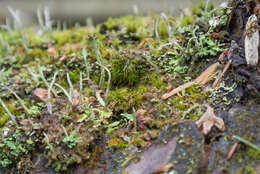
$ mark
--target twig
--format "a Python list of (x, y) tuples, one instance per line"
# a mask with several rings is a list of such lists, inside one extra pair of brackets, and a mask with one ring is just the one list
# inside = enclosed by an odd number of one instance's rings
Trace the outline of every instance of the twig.
[(232, 62), (232, 59), (230, 59), (227, 63), (223, 71), (220, 76), (216, 79), (212, 86), (214, 88), (218, 87), (225, 73), (228, 69), (230, 66)]
[(235, 142), (232, 147), (231, 147), (229, 152), (228, 153), (227, 159), (230, 160), (232, 157), (238, 145), (238, 142)]
[(7, 113), (9, 117), (10, 117), (13, 122), (17, 124), (17, 122), (14, 115), (12, 115), (12, 114), (8, 109), (0, 97), (0, 103), (4, 109)]
[(190, 82), (186, 83), (182, 85), (177, 88), (176, 88), (170, 92), (163, 95), (162, 98), (162, 99), (166, 99), (170, 97), (183, 90), (190, 87), (191, 86), (195, 84), (195, 82)]

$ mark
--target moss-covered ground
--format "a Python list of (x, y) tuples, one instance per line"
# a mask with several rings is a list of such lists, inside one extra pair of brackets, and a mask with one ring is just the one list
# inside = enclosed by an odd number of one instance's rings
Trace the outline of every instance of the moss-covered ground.
[[(211, 104), (226, 108), (230, 105), (239, 102), (239, 98), (235, 99), (230, 93), (236, 88), (236, 84), (222, 82), (219, 88), (215, 90), (206, 90), (205, 86), (194, 85), (167, 100), (163, 100), (161, 96), (171, 90), (187, 82), (193, 80), (211, 64), (217, 62), (219, 55), (225, 50), (227, 41), (224, 36), (214, 37), (216, 33), (226, 27), (231, 9), (227, 8), (215, 8), (210, 4), (206, 10), (205, 4), (202, 2), (191, 10), (191, 14), (181, 18), (173, 18), (164, 14), (160, 15), (140, 16), (135, 15), (118, 18), (111, 18), (102, 24), (95, 26), (73, 27), (69, 29), (61, 27), (50, 27), (46, 24), (37, 29), (33, 28), (25, 29), (10, 25), (6, 25), (0, 32), (0, 98), (2, 102), (0, 106), (0, 167), (8, 173), (27, 173), (36, 166), (37, 161), (33, 160), (39, 155), (43, 156), (49, 161), (46, 167), (51, 166), (57, 173), (63, 173), (71, 171), (77, 166), (83, 166), (89, 170), (99, 165), (100, 155), (107, 149), (114, 151), (133, 146), (138, 148), (147, 147), (156, 139), (163, 126), (175, 124), (184, 120), (197, 121), (205, 111), (204, 104)], [(215, 24), (210, 25), (209, 21), (215, 18)], [(34, 92), (39, 88), (43, 90), (39, 93)]]

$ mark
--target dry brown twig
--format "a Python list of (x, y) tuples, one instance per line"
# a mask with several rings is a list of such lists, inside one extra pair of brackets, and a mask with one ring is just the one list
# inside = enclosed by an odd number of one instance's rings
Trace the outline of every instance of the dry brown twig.
[(218, 87), (224, 76), (224, 75), (229, 68), (232, 62), (232, 59), (230, 59), (227, 63), (225, 67), (224, 68), (224, 69), (221, 74), (214, 82), (212, 86), (214, 88)]
[(234, 153), (238, 145), (238, 141), (237, 143), (236, 141), (230, 149), (228, 153), (227, 159), (229, 160), (233, 157), (232, 156)]
[(137, 48), (139, 49), (143, 47), (143, 46), (146, 42), (150, 42), (154, 40), (151, 38), (146, 38), (144, 39), (140, 42), (140, 43)]
[(219, 63), (215, 63), (213, 64), (206, 69), (202, 74), (201, 72), (201, 75), (194, 80), (194, 81), (186, 83), (182, 85), (177, 88), (174, 89), (168, 93), (164, 94), (162, 97), (162, 99), (166, 99), (189, 87), (195, 84), (200, 84), (204, 85), (210, 81), (211, 79), (216, 73), (219, 66)]

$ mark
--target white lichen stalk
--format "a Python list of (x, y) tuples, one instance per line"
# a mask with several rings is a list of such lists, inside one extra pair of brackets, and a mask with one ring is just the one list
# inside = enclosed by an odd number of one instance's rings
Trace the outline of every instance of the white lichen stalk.
[(253, 25), (257, 24), (257, 16), (255, 15), (251, 15), (248, 19), (246, 26), (245, 46), (245, 53), (247, 64), (250, 65), (254, 66), (258, 64), (258, 56), (259, 38), (259, 33), (258, 29)]

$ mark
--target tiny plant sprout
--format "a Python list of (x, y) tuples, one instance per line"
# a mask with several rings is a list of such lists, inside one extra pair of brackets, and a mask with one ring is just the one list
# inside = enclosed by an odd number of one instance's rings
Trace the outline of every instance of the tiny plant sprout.
[(6, 112), (13, 122), (17, 124), (17, 122), (14, 115), (12, 115), (12, 114), (4, 103), (0, 97), (0, 103)]

